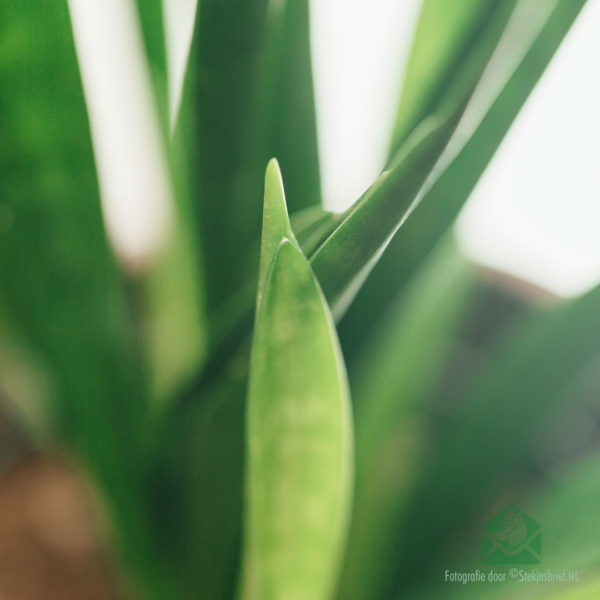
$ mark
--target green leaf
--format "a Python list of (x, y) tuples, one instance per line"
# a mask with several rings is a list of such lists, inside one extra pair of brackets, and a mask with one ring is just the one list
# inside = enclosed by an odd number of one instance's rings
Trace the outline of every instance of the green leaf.
[(253, 122), (253, 143), (257, 169), (262, 169), (266, 157), (276, 156), (281, 166), (286, 183), (286, 193), (291, 214), (307, 207), (320, 205), (321, 199), (318, 148), (310, 49), (309, 20), (309, 0), (271, 0), (268, 8), (264, 43), (261, 58)]
[[(259, 169), (255, 168), (256, 155), (251, 127), (254, 100), (266, 19), (268, 0), (234, 0), (228, 3), (217, 0), (201, 0), (188, 71), (186, 96), (183, 101), (179, 130), (184, 124), (194, 162), (190, 167), (195, 197), (195, 222), (200, 234), (208, 314), (239, 290), (248, 275), (246, 266), (239, 258), (246, 256), (260, 227), (263, 168), (268, 156), (264, 157)], [(186, 114), (193, 109), (193, 117), (188, 119)], [(256, 269), (255, 260), (251, 268)]]
[(248, 443), (247, 478), (248, 497), (243, 597), (267, 599), (301, 598), (316, 600), (328, 598), (334, 588), (348, 520), (352, 473), (352, 429), (346, 375), (332, 319), (320, 289), (307, 261), (294, 240), (287, 237), (290, 232), (280, 187), (272, 163), (267, 178), (261, 258), (261, 280), (249, 379), (247, 430)]
[(429, 115), (433, 114), (444, 99), (463, 63), (471, 52), (480, 50), (477, 46), (478, 37), (484, 29), (485, 22), (493, 18), (493, 14), (506, 9), (506, 3), (495, 0), (464, 0), (458, 3), (450, 3), (445, 0), (424, 0), (412, 46), (411, 53), (404, 79), (401, 100), (399, 104), (392, 144), (392, 154), (396, 152), (415, 127)]
[(265, 183), (262, 242), (261, 246), (257, 302), (257, 306), (260, 306), (262, 294), (271, 265), (283, 239), (295, 240), (288, 216), (282, 178), (277, 160), (272, 158), (267, 167), (265, 177)]
[(65, 435), (110, 478), (127, 469), (120, 461), (131, 454), (132, 435), (145, 413), (144, 384), (125, 286), (108, 248), (103, 226), (86, 116), (66, 7), (41, 7), (32, 1), (2, 6), (2, 46), (8, 49), (0, 62), (0, 84), (11, 91), (0, 103), (4, 131), (0, 146), (2, 212), (9, 218), (0, 235), (0, 264), (2, 301), (16, 334), (21, 334), (47, 361), (61, 383), (59, 417)]
[[(403, 568), (398, 570), (398, 581), (418, 565), (431, 564), (435, 561), (436, 541), (456, 532), (457, 515), (468, 515), (510, 471), (527, 460), (529, 445), (534, 434), (557, 410), (565, 400), (566, 389), (583, 368), (600, 353), (600, 339), (597, 334), (597, 326), (600, 321), (600, 286), (580, 298), (562, 304), (527, 320), (514, 335), (508, 337), (487, 362), (486, 366), (471, 384), (463, 397), (463, 413), (459, 421), (448, 432), (436, 449), (434, 457), (422, 471), (420, 481), (397, 530), (397, 540), (404, 545), (404, 540), (419, 540), (404, 547), (401, 556)], [(428, 522), (427, 530), (417, 532), (419, 524)]]
[[(600, 494), (600, 456), (596, 448), (590, 455), (569, 464), (559, 472), (539, 486), (527, 498), (520, 501), (519, 506), (540, 524), (542, 539), (542, 561), (540, 565), (531, 565), (535, 571), (548, 572), (578, 571), (579, 581), (542, 583), (527, 585), (518, 580), (486, 585), (485, 593), (477, 585), (465, 586), (454, 590), (443, 584), (434, 591), (419, 597), (427, 600), (441, 598), (500, 600), (514, 597), (523, 600), (592, 600), (598, 597), (600, 562), (600, 549), (598, 545), (597, 507)], [(469, 558), (475, 565), (480, 559), (480, 547)], [(516, 568), (529, 570), (525, 565)]]
[(50, 4), (27, 1), (0, 4), (0, 88), (11, 91), (0, 99), (0, 118), (4, 127), (0, 142), (0, 202), (3, 224), (0, 228), (0, 293), (3, 315), (26, 350), (31, 349), (49, 375), (53, 388), (51, 412), (58, 423), (59, 435), (98, 483), (115, 523), (115, 536), (121, 546), (125, 563), (143, 572), (149, 583), (159, 589), (162, 572), (152, 560), (153, 548), (147, 536), (146, 510), (142, 499), (143, 439), (148, 411), (148, 387), (130, 291), (108, 247), (102, 219), (88, 125), (66, 3)]
[[(513, 2), (504, 2), (480, 33), (474, 50), (461, 65), (453, 81), (453, 85), (435, 113), (420, 123), (400, 148), (382, 174), (358, 201), (340, 220), (335, 230), (311, 256), (311, 263), (337, 319), (341, 318), (371, 271), (394, 236), (443, 172), (469, 134), (472, 126), (474, 107), (478, 111), (482, 101), (470, 102), (472, 93), (505, 27), (511, 13)], [(460, 130), (453, 136), (458, 125)]]
[(236, 295), (248, 280), (256, 276), (256, 260), (252, 255), (260, 226), (262, 183), (265, 162), (274, 155), (281, 159), (284, 172), (291, 179), (288, 194), (293, 211), (317, 203), (320, 199), (317, 150), (308, 40), (308, 1), (280, 2), (261, 0), (236, 0), (224, 3), (220, 0), (204, 0), (200, 3), (198, 23), (188, 77), (190, 100), (198, 118), (193, 127), (192, 142), (198, 147), (193, 170), (196, 180), (195, 189), (199, 199), (197, 206), (197, 223), (201, 233), (209, 313)]
[(407, 148), (400, 152), (389, 169), (385, 170), (376, 181), (348, 212), (340, 218), (339, 223), (334, 230), (310, 257), (311, 264), (337, 319), (342, 316), (394, 235), (408, 217), (419, 199), (418, 195), (430, 170), (436, 162), (449, 139), (455, 125), (455, 119), (449, 118), (445, 123), (434, 120), (423, 124), (408, 141)]
[[(148, 65), (154, 84), (154, 98), (158, 111), (165, 154), (170, 159), (169, 172), (175, 188), (175, 207), (174, 224), (168, 240), (150, 269), (140, 278), (145, 310), (143, 317), (152, 379), (152, 395), (161, 409), (172, 400), (173, 393), (198, 370), (205, 356), (207, 341), (207, 329), (204, 292), (201, 282), (200, 265), (200, 245), (196, 229), (193, 225), (194, 216), (193, 195), (190, 189), (189, 165), (181, 135), (169, 135), (177, 115), (176, 107), (170, 106), (173, 99), (178, 103), (182, 93), (183, 81), (172, 82), (178, 67), (185, 73), (185, 66), (175, 65), (167, 59), (174, 51), (175, 40), (166, 35), (166, 11), (174, 11), (169, 0), (136, 0)], [(185, 33), (191, 35), (193, 23)]]
[(161, 0), (135, 0), (142, 36), (154, 87), (157, 103), (160, 109), (161, 125), (166, 136), (168, 130), (168, 119), (167, 66), (165, 40), (163, 24), (163, 9)]
[(476, 287), (473, 270), (460, 255), (450, 240), (445, 240), (403, 293), (396, 298), (380, 320), (380, 326), (364, 349), (351, 374), (356, 428), (356, 485), (354, 513), (339, 597), (386, 597), (380, 589), (387, 576), (397, 569), (394, 526), (417, 476), (418, 463), (427, 442), (426, 430), (421, 413), (453, 349), (457, 325), (472, 305)]
[(177, 592), (167, 597), (191, 599), (231, 600), (238, 582), (242, 525), (246, 369), (241, 358), (241, 364), (233, 365), (184, 404), (179, 405), (156, 422), (157, 429), (149, 464), (152, 471), (150, 495), (153, 517), (151, 529), (157, 541), (162, 560), (172, 574), (177, 586)]
[[(392, 291), (403, 286), (452, 224), (495, 152), (516, 116), (545, 69), (584, 4), (584, 0), (559, 0), (551, 3), (544, 0), (528, 0), (522, 7), (521, 17), (515, 20), (503, 45), (503, 51), (498, 53), (498, 62), (506, 52), (509, 71), (506, 75), (506, 82), (497, 94), (483, 118), (453, 161), (426, 193), (415, 211), (403, 226), (401, 234), (395, 237), (372, 274), (368, 284), (364, 287), (340, 328), (340, 335), (348, 363), (352, 364), (354, 352), (359, 347), (392, 296)], [(523, 39), (522, 31), (528, 31), (535, 35), (533, 40)], [(513, 66), (514, 59), (521, 51), (524, 56)], [(493, 95), (494, 86), (485, 86), (484, 90)], [(533, 23), (538, 23), (539, 29), (533, 28)]]

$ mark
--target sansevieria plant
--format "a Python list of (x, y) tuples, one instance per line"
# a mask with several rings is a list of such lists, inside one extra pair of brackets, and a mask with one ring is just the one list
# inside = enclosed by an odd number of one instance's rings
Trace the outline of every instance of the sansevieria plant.
[[(450, 231), (457, 215), (584, 5), (586, 0), (423, 0), (407, 65), (387, 165), (365, 193), (342, 215), (322, 209), (306, 0), (89, 0), (54, 2), (4, 0), (0, 5), (0, 356), (18, 356), (20, 378), (0, 367), (0, 385), (39, 446), (67, 450), (94, 480), (110, 518), (114, 570), (133, 582), (137, 598), (231, 600), (383, 600), (451, 598), (597, 598), (600, 594), (600, 456), (597, 443), (567, 445), (598, 413), (600, 341), (600, 287), (572, 300), (522, 298), (461, 257)], [(522, 581), (520, 571), (578, 573), (577, 578)], [(525, 543), (537, 545), (533, 522), (540, 524), (541, 546), (530, 546), (538, 563), (518, 565)], [(482, 534), (507, 559), (491, 564), (482, 547)], [(506, 508), (504, 532), (483, 526)]]

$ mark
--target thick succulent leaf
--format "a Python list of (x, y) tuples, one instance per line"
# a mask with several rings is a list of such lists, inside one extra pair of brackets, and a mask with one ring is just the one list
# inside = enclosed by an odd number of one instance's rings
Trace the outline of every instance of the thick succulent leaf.
[(3, 316), (26, 349), (31, 349), (51, 378), (54, 404), (48, 408), (58, 423), (59, 432), (98, 482), (109, 505), (126, 561), (144, 570), (149, 582), (159, 578), (160, 569), (151, 563), (152, 548), (145, 532), (145, 512), (141, 498), (141, 451), (147, 411), (147, 387), (128, 290), (109, 249), (103, 227), (85, 106), (81, 89), (66, 3), (52, 4), (24, 1), (0, 4), (0, 88), (11, 91), (0, 99), (0, 116), (3, 131), (0, 141), (0, 198), (3, 223), (0, 234), (0, 292)]
[[(342, 316), (393, 237), (445, 169), (455, 154), (468, 138), (474, 121), (479, 118), (481, 99), (471, 104), (469, 101), (478, 81), (504, 30), (511, 13), (514, 2), (501, 2), (502, 9), (495, 12), (480, 32), (474, 50), (463, 62), (454, 77), (453, 84), (436, 112), (420, 124), (403, 144), (382, 174), (349, 211), (341, 218), (335, 230), (311, 256), (311, 263), (337, 319)], [(457, 124), (460, 130), (454, 136)]]
[(476, 288), (476, 282), (472, 268), (457, 252), (450, 240), (446, 240), (418, 273), (417, 277), (381, 318), (380, 327), (363, 351), (351, 375), (356, 428), (356, 487), (354, 513), (339, 597), (383, 597), (380, 587), (388, 573), (396, 570), (394, 526), (416, 477), (416, 469), (427, 437), (420, 414), (452, 350), (457, 326), (472, 303)]
[[(218, 374), (234, 353), (238, 354), (247, 352), (248, 345), (243, 342), (244, 338), (249, 340), (255, 305), (257, 283), (252, 269), (248, 269), (245, 285), (212, 315), (212, 329), (220, 343), (213, 348), (199, 374), (191, 380), (181, 396), (185, 398), (197, 394), (204, 384)], [(287, 233), (291, 240), (295, 234), (299, 245), (305, 254), (315, 249), (318, 245), (334, 228), (338, 215), (325, 211), (319, 207), (309, 207), (290, 217), (292, 233)], [(270, 167), (273, 171), (273, 181), (281, 185), (281, 175), (277, 164), (274, 159)], [(254, 258), (260, 254), (260, 250), (254, 250), (248, 254)]]
[[(217, 0), (201, 0), (199, 7), (188, 72), (189, 98), (183, 99), (183, 124), (188, 128), (188, 143), (196, 145), (191, 154), (197, 163), (189, 166), (194, 177), (193, 186), (196, 197), (196, 222), (200, 232), (208, 308), (211, 312), (238, 291), (247, 275), (247, 267), (239, 258), (245, 255), (260, 227), (262, 184), (264, 164), (269, 157), (264, 158), (259, 170), (254, 169), (255, 158), (251, 127), (253, 103), (267, 11), (268, 0), (234, 0), (228, 3)], [(188, 119), (184, 114), (193, 108), (195, 117)]]
[(264, 206), (263, 212), (262, 241), (261, 245), (257, 302), (257, 306), (259, 306), (269, 270), (279, 249), (280, 244), (284, 238), (295, 240), (291, 227), (288, 215), (285, 196), (281, 174), (277, 160), (272, 159), (267, 166), (265, 177)]
[[(513, 57), (523, 51), (523, 57), (506, 75), (506, 83), (498, 93), (481, 121), (453, 161), (426, 193), (417, 208), (404, 225), (400, 235), (395, 236), (367, 284), (361, 291), (340, 329), (340, 335), (348, 363), (352, 364), (353, 354), (365, 338), (395, 290), (402, 287), (452, 224), (516, 116), (584, 4), (584, 0), (561, 0), (551, 3), (535, 0), (525, 0), (521, 17), (510, 27), (513, 32), (505, 41), (503, 48)], [(523, 29), (535, 33), (534, 39), (525, 43), (522, 36)], [(540, 29), (531, 29), (532, 24), (541, 21)], [(505, 53), (498, 51), (498, 60)]]
[(252, 127), (254, 131), (253, 140), (256, 159), (255, 168), (262, 169), (265, 159), (270, 156), (277, 156), (286, 182), (286, 193), (291, 214), (309, 206), (319, 206), (321, 198), (315, 111), (309, 37), (309, 0), (270, 0), (268, 9), (264, 43), (262, 51)]
[(332, 317), (308, 262), (291, 234), (277, 163), (271, 162), (266, 175), (261, 275), (249, 378), (247, 426), (247, 496), (245, 560), (243, 589), (246, 598), (282, 599), (291, 597), (315, 600), (329, 598), (335, 583), (348, 521), (352, 474), (352, 426), (346, 375)]
[(307, 261), (293, 241), (284, 240), (275, 256), (258, 311), (253, 344), (249, 384), (248, 417), (248, 507), (246, 584), (249, 597), (279, 599), (288, 598), (327, 599), (334, 586), (347, 524), (351, 491), (351, 421), (346, 376), (331, 316)]
[(423, 125), (408, 142), (408, 148), (398, 156), (388, 170), (384, 171), (376, 181), (341, 220), (334, 230), (311, 256), (311, 264), (336, 317), (340, 319), (390, 241), (414, 208), (420, 191), (430, 170), (435, 163), (449, 139), (455, 125), (455, 119), (449, 119), (445, 124), (434, 120)]
[(404, 80), (392, 142), (392, 154), (396, 152), (413, 129), (426, 117), (434, 113), (445, 96), (464, 60), (477, 44), (478, 36), (484, 28), (485, 22), (493, 17), (494, 11), (501, 11), (506, 3), (493, 0), (467, 0), (457, 3), (450, 3), (445, 0), (425, 0), (422, 5), (418, 23)]
[(153, 451), (149, 458), (152, 472), (149, 494), (152, 504), (152, 516), (151, 529), (161, 553), (161, 558), (173, 577), (176, 591), (168, 598), (208, 598), (216, 600), (230, 600), (234, 595), (238, 577), (242, 531), (243, 486), (246, 368), (241, 359), (220, 377), (189, 398), (188, 402), (176, 406), (157, 422)]
[[(163, 399), (196, 370), (201, 359), (204, 339), (202, 323), (202, 300), (199, 288), (196, 246), (192, 230), (183, 216), (185, 195), (179, 185), (179, 202), (176, 203), (164, 129), (161, 125), (155, 88), (151, 83), (149, 63), (146, 54), (153, 56), (154, 45), (148, 44), (146, 53), (133, 3), (118, 3), (93, 4), (70, 0), (71, 19), (87, 105), (104, 215), (109, 236), (126, 270), (134, 272), (136, 281), (141, 283), (145, 312), (138, 310), (138, 317), (148, 335), (155, 395)], [(160, 25), (160, 2), (143, 3), (142, 14), (151, 25)], [(121, 91), (107, 95), (101, 93), (102, 86)], [(154, 57), (155, 71), (161, 73), (160, 58)], [(154, 31), (146, 31), (146, 40), (155, 40)], [(122, 119), (128, 120), (128, 128), (122, 128)], [(121, 86), (123, 80), (132, 81), (130, 86)]]
[(16, 334), (23, 335), (46, 359), (61, 381), (61, 407), (57, 407), (64, 432), (82, 445), (91, 444), (89, 450), (113, 447), (92, 458), (107, 464), (129, 445), (135, 425), (144, 414), (143, 385), (132, 342), (134, 338), (125, 290), (107, 244), (103, 227), (84, 103), (80, 87), (66, 6), (40, 7), (34, 2), (2, 5), (2, 45), (5, 49), (0, 64), (1, 88), (11, 90), (0, 102), (3, 126), (0, 159), (3, 169), (0, 186), (5, 224), (0, 235), (1, 289), (3, 306)]
[(319, 202), (319, 186), (308, 40), (307, 1), (279, 2), (264, 0), (235, 0), (229, 3), (218, 0), (203, 0), (199, 7), (198, 29), (195, 33), (188, 79), (190, 100), (198, 116), (192, 135), (198, 151), (193, 170), (195, 179), (194, 188), (199, 196), (197, 222), (201, 232), (209, 311), (217, 310), (220, 305), (236, 295), (248, 280), (256, 277), (256, 259), (250, 254), (255, 250), (256, 232), (260, 230), (261, 201), (264, 166), (271, 156), (281, 158), (284, 172), (288, 172), (292, 183), (288, 193), (292, 210)]
[[(600, 352), (600, 339), (597, 334), (597, 325), (600, 321), (600, 286), (584, 296), (531, 318), (502, 344), (464, 395), (463, 413), (459, 421), (451, 428), (437, 448), (428, 466), (422, 470), (420, 481), (403, 518), (404, 523), (397, 531), (398, 544), (404, 548), (401, 552), (403, 568), (398, 570), (398, 582), (419, 565), (434, 563), (436, 541), (456, 532), (457, 515), (467, 515), (483, 501), (491, 489), (505, 478), (510, 471), (526, 461), (533, 436), (560, 406), (570, 383)], [(423, 522), (428, 522), (427, 530), (416, 532), (416, 528)], [(404, 540), (419, 540), (406, 547)]]

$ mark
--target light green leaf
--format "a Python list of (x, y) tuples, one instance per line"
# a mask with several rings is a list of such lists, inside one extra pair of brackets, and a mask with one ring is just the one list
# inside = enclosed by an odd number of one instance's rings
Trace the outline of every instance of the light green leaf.
[[(335, 584), (348, 519), (352, 472), (352, 429), (346, 375), (332, 319), (320, 289), (307, 261), (294, 240), (287, 237), (288, 225), (280, 185), (276, 180), (272, 163), (266, 186), (262, 265), (269, 264), (258, 305), (249, 379), (247, 427), (248, 445), (247, 472), (248, 495), (244, 581), (244, 598), (325, 600), (331, 593)], [(280, 242), (276, 249), (272, 244), (278, 237)]]
[(282, 178), (277, 159), (272, 159), (267, 166), (265, 177), (265, 182), (262, 245), (261, 244), (257, 305), (260, 306), (263, 291), (269, 270), (281, 243), (284, 238), (291, 240), (295, 239), (292, 232), (287, 210)]

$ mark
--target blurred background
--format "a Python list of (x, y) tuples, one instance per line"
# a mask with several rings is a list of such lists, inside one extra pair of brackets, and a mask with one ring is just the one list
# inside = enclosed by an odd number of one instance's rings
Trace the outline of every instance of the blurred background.
[[(443, 594), (433, 567), (455, 564), (476, 553), (480, 523), (508, 504), (521, 501), (536, 508), (536, 491), (555, 487), (600, 450), (600, 354), (591, 354), (540, 421), (523, 425), (528, 413), (516, 409), (522, 403), (540, 404), (540, 398), (529, 398), (526, 379), (520, 397), (508, 398), (479, 419), (464, 419), (479, 398), (500, 398), (511, 389), (471, 386), (492, 357), (501, 379), (504, 366), (520, 359), (501, 344), (532, 315), (560, 306), (561, 298), (575, 298), (600, 283), (600, 179), (597, 174), (597, 141), (600, 137), (600, 78), (596, 76), (600, 44), (600, 1), (589, 1), (544, 75), (516, 119), (457, 220), (450, 238), (428, 258), (410, 297), (399, 300), (404, 316), (370, 333), (372, 351), (352, 352), (360, 332), (341, 326), (340, 334), (357, 399), (371, 395), (386, 398), (386, 382), (404, 357), (388, 343), (391, 336), (420, 337), (429, 321), (449, 330), (439, 365), (430, 372), (408, 362), (408, 376), (417, 379), (400, 430), (384, 432), (387, 444), (371, 464), (361, 466), (374, 488), (399, 486), (394, 493), (404, 498), (405, 522), (398, 525), (407, 539), (418, 540), (408, 548), (390, 547), (371, 552), (372, 560), (360, 568), (351, 554), (345, 572), (373, 569), (383, 553), (395, 579), (408, 581), (410, 594)], [(49, 241), (68, 265), (85, 238), (103, 244), (105, 226), (121, 266), (142, 270), (175, 225), (170, 204), (173, 194), (151, 123), (153, 107), (144, 107), (152, 74), (136, 80), (127, 75), (140, 61), (130, 28), (143, 38), (131, 3), (87, 14), (79, 1), (70, 2), (75, 34), (62, 12), (47, 24), (34, 15), (35, 2), (25, 10), (8, 1), (0, 10), (0, 128), (7, 131), (0, 141), (0, 188), (23, 201), (35, 194), (49, 207), (70, 186), (89, 199), (88, 222), (61, 211), (34, 213), (18, 245), (2, 241), (0, 322), (0, 600), (130, 597), (129, 584), (114, 574), (105, 541), (111, 534), (103, 505), (84, 471), (52, 440), (62, 418), (75, 420), (77, 415), (52, 415), (53, 370), (72, 358), (60, 356), (49, 366), (42, 352), (20, 339), (33, 321), (41, 321), (40, 349), (57, 330), (68, 342), (102, 326), (96, 307), (75, 312), (80, 324), (55, 321), (46, 306), (68, 302), (70, 288), (97, 277), (97, 293), (121, 321), (123, 310), (104, 283), (116, 267), (106, 258), (73, 264), (66, 282), (49, 269), (46, 281), (37, 281), (35, 250), (38, 240)], [(369, 186), (385, 165), (408, 57), (420, 7), (420, 0), (312, 0), (310, 23), (323, 204), (331, 211), (342, 212)], [(486, 485), (462, 498), (464, 513), (456, 519), (436, 504), (457, 482), (466, 486), (482, 474), (476, 460), (455, 472), (449, 466), (473, 457), (459, 442), (475, 434), (473, 427), (506, 436), (506, 448), (489, 459)], [(177, 106), (196, 10), (196, 2), (165, 3), (165, 35), (170, 47), (169, 105)], [(122, 74), (122, 86), (116, 89), (112, 80), (78, 80), (74, 44), (79, 48), (79, 65), (105, 63)], [(360, 524), (391, 509), (376, 496), (363, 499), (352, 536), (367, 540)], [(388, 415), (356, 405), (356, 413), (363, 416), (362, 443), (369, 445)], [(0, 197), (0, 237), (15, 230), (14, 206)], [(114, 100), (117, 108), (85, 106), (81, 86)], [(454, 285), (469, 298), (451, 315), (440, 315), (438, 305), (456, 300)], [(380, 381), (357, 380), (374, 359), (382, 363)], [(96, 179), (84, 176), (93, 163), (90, 128), (103, 202), (101, 217)], [(116, 173), (110, 154), (132, 157), (126, 172)], [(548, 361), (522, 366), (543, 373)], [(62, 292), (55, 299), (37, 291), (57, 288)], [(70, 389), (75, 396), (83, 383), (74, 378)], [(70, 140), (58, 154), (53, 149), (62, 138)], [(123, 202), (122, 188), (138, 189)], [(439, 519), (427, 534), (432, 511)], [(98, 338), (109, 340), (116, 333), (102, 331)], [(501, 412), (515, 410), (515, 424)], [(471, 265), (466, 270), (454, 247)], [(598, 330), (599, 323), (577, 324)], [(417, 457), (417, 466), (400, 457)], [(93, 47), (111, 49), (94, 55)]]

